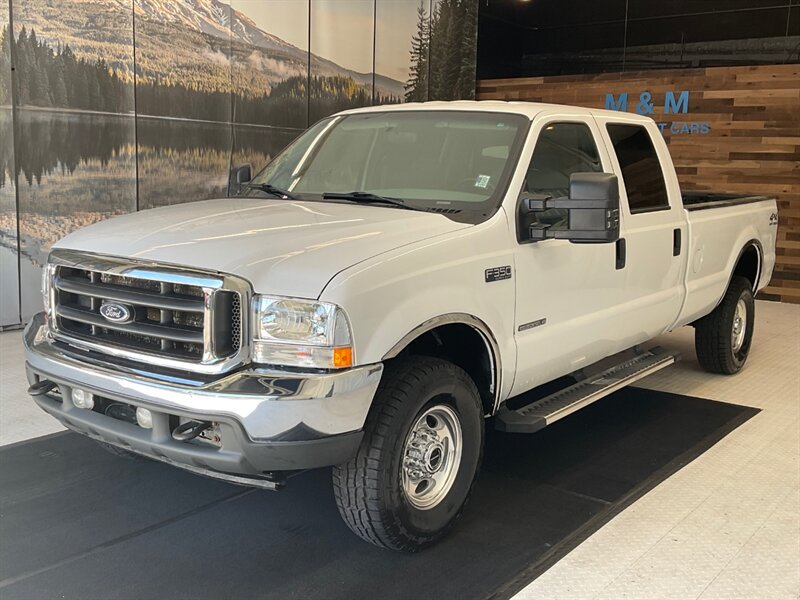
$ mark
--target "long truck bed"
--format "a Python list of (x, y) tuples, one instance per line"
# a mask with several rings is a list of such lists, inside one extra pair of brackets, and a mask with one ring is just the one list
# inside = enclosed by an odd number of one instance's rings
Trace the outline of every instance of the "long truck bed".
[(725, 207), (771, 200), (767, 196), (748, 195), (744, 196), (736, 194), (724, 193), (716, 193), (704, 191), (682, 191), (682, 197), (684, 208), (691, 211)]
[(738, 250), (754, 243), (761, 255), (760, 270), (754, 292), (766, 286), (771, 277), (775, 262), (775, 243), (777, 228), (777, 204), (775, 199), (764, 196), (746, 196), (731, 194), (700, 192), (684, 192), (682, 196), (688, 219), (688, 257), (685, 279), (685, 302), (676, 326), (688, 324), (710, 312), (720, 301), (727, 288), (735, 266), (740, 258)]

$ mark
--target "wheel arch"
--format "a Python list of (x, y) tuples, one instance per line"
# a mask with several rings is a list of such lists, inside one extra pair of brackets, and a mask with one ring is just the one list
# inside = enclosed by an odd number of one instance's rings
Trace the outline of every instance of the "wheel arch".
[[(434, 348), (438, 351), (436, 355), (450, 360), (465, 370), (476, 384), (480, 392), (485, 414), (491, 417), (498, 408), (502, 386), (502, 365), (499, 345), (496, 338), (486, 323), (473, 315), (465, 313), (447, 313), (427, 320), (413, 329), (404, 336), (383, 356), (383, 360), (390, 360), (405, 354), (427, 354), (426, 350)], [(471, 343), (478, 339), (482, 341), (480, 354), (464, 354), (463, 349), (473, 347)]]
[(757, 239), (752, 239), (745, 243), (740, 251), (730, 275), (728, 283), (728, 288), (733, 277), (738, 275), (747, 278), (751, 283), (751, 288), (754, 294), (758, 291), (758, 287), (761, 277), (763, 261), (763, 249), (760, 243)]

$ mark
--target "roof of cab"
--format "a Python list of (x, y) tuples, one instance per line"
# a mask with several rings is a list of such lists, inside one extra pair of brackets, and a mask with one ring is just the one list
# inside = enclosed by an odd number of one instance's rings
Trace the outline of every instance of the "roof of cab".
[(542, 113), (569, 115), (600, 115), (634, 121), (647, 122), (652, 119), (641, 115), (608, 110), (564, 105), (533, 102), (486, 100), (477, 101), (463, 100), (456, 101), (435, 101), (419, 103), (406, 103), (390, 105), (381, 105), (354, 109), (343, 111), (337, 114), (355, 114), (377, 112), (427, 110), (441, 110), (495, 112), (523, 115), (531, 119)]

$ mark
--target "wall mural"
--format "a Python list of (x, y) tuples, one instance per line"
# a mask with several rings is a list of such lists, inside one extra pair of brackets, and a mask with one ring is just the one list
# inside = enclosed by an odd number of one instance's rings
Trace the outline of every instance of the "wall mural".
[(9, 13), (5, 4), (0, 3), (0, 323), (15, 323), (19, 318), (19, 253), (17, 231), (13, 121), (11, 109), (11, 69), (9, 23)]
[(259, 169), (310, 124), (337, 111), (358, 106), (436, 99), (470, 98), (474, 96), (478, 0), (42, 0), (3, 0), (0, 6), (0, 282), (2, 289), (0, 327), (21, 322), (39, 310), (40, 270), (53, 243), (71, 231), (110, 216), (163, 205), (226, 196), (231, 167), (247, 162)]

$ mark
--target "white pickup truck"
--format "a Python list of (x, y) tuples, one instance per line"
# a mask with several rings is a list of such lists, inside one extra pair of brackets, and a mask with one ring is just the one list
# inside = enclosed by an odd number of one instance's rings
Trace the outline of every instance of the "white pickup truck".
[(533, 103), (455, 102), (376, 107), (350, 111), (321, 120), (250, 180), (248, 166), (234, 171), (241, 192), (236, 197), (161, 208), (106, 220), (70, 235), (54, 246), (43, 279), (45, 310), (29, 323), (25, 337), (29, 391), (39, 406), (70, 428), (123, 455), (147, 457), (230, 482), (277, 490), (299, 470), (333, 466), (333, 484), (340, 513), (354, 533), (379, 546), (413, 552), (440, 539), (459, 517), (475, 483), (487, 424), (509, 432), (532, 432), (676, 360), (673, 353), (641, 345), (684, 324), (695, 326), (698, 361), (711, 373), (734, 374), (742, 368), (750, 350), (754, 321), (754, 294), (768, 283), (775, 263), (776, 201), (768, 198), (681, 193), (665, 141), (653, 120), (630, 114)]

